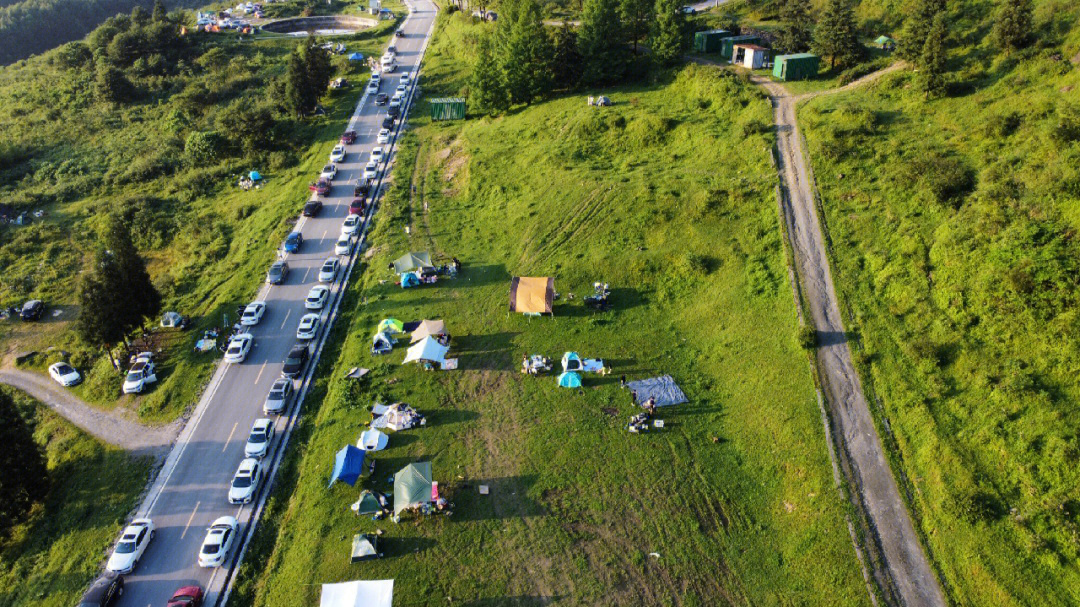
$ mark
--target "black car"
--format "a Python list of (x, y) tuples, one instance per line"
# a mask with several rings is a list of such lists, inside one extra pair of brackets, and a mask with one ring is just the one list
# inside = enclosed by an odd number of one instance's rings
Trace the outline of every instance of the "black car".
[(313, 200), (306, 203), (304, 207), (302, 212), (305, 217), (316, 217), (321, 210), (323, 206), (322, 202), (318, 200)]
[(390, 129), (392, 130), (395, 124), (395, 118), (392, 116), (388, 116), (383, 119), (382, 124), (382, 128)]
[(400, 106), (393, 106), (388, 108), (387, 113), (389, 117), (393, 118), (397, 118), (400, 114), (401, 110)]
[(369, 183), (363, 182), (365, 183), (358, 183), (354, 188), (354, 194), (353, 194), (355, 198), (366, 198), (370, 194), (371, 186)]
[(78, 604), (78, 607), (106, 607), (113, 604), (123, 592), (124, 580), (122, 576), (114, 572), (106, 572), (96, 580), (90, 588), (83, 596)]
[(20, 311), (20, 316), (22, 320), (29, 321), (33, 321), (40, 320), (44, 310), (44, 305), (42, 301), (38, 300), (32, 300), (25, 303)]
[(389, 100), (389, 96), (385, 93), (378, 93), (375, 98), (375, 105), (383, 105), (387, 104)]
[(310, 355), (308, 346), (297, 344), (292, 347), (284, 361), (281, 373), (283, 377), (290, 378), (296, 377), (302, 370)]

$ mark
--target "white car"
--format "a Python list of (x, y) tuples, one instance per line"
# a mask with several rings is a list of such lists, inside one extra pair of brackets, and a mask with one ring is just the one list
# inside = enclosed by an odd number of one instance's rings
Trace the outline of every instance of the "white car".
[(374, 161), (369, 161), (364, 168), (362, 176), (363, 179), (375, 179), (378, 175), (378, 163)]
[(253, 326), (258, 324), (264, 315), (266, 310), (266, 301), (255, 301), (247, 305), (240, 318), (240, 324), (244, 326)]
[(149, 519), (135, 519), (124, 530), (114, 549), (113, 553), (108, 560), (106, 567), (108, 571), (124, 574), (132, 572), (155, 534), (154, 523)]
[(156, 369), (149, 353), (143, 353), (136, 360), (135, 364), (128, 370), (122, 388), (123, 394), (136, 394), (141, 392), (150, 384), (156, 382)]
[(390, 139), (390, 129), (384, 128), (378, 132), (377, 137), (377, 142), (381, 144), (385, 144), (389, 143)]
[(359, 230), (361, 225), (362, 225), (361, 216), (357, 214), (350, 214), (344, 219), (341, 229), (341, 235), (353, 235)]
[(333, 149), (331, 153), (329, 158), (332, 163), (342, 162), (345, 158), (346, 152), (344, 145), (338, 143)]
[(377, 85), (381, 85), (381, 75), (378, 71), (373, 71), (370, 76), (370, 80), (369, 83), (374, 83)]
[(329, 287), (323, 285), (319, 285), (312, 288), (309, 292), (305, 300), (305, 309), (318, 310), (322, 309), (325, 305), (327, 303), (330, 291)]
[(61, 385), (67, 387), (78, 384), (81, 380), (81, 376), (78, 371), (65, 362), (58, 362), (49, 366), (48, 371), (50, 376)]
[(320, 269), (318, 277), (319, 282), (333, 282), (336, 278), (340, 262), (336, 257), (326, 259)]
[(367, 90), (368, 94), (375, 94), (379, 92), (380, 86), (378, 81), (372, 80), (367, 84)]
[(287, 407), (290, 396), (293, 390), (293, 384), (292, 380), (285, 378), (278, 378), (272, 385), (264, 402), (263, 409), (264, 414), (270, 415), (271, 414), (277, 415), (282, 413)]
[(408, 73), (403, 73), (400, 78), (400, 84), (406, 86), (411, 85), (412, 81), (411, 75)]
[(404, 83), (397, 85), (396, 94), (403, 96), (407, 93), (408, 89), (408, 85)]
[(246, 458), (240, 464), (231, 484), (228, 495), (228, 501), (232, 504), (245, 504), (250, 503), (256, 494), (261, 480), (261, 468), (257, 459), (251, 458)]
[(370, 161), (378, 163), (384, 162), (386, 158), (384, 150), (381, 146), (377, 146), (372, 149), (370, 156)]
[(392, 108), (401, 106), (403, 97), (396, 92), (389, 102), (388, 107)]
[(252, 428), (245, 446), (245, 456), (260, 459), (265, 456), (275, 433), (275, 426), (272, 420), (267, 418), (260, 418), (255, 421)]
[(224, 358), (225, 361), (231, 363), (242, 363), (246, 358), (254, 342), (254, 337), (249, 333), (245, 333), (234, 336), (229, 343)]
[(355, 244), (355, 240), (351, 234), (342, 234), (337, 242), (336, 241), (334, 251), (335, 255), (344, 256), (351, 254)]
[(297, 339), (302, 341), (311, 340), (316, 337), (321, 326), (321, 319), (319, 314), (315, 313), (309, 313), (301, 317), (299, 325), (296, 334)]
[(331, 163), (323, 167), (319, 177), (322, 179), (332, 180), (336, 177), (337, 173), (337, 168), (335, 164)]
[(238, 520), (231, 516), (224, 516), (215, 520), (209, 529), (200, 550), (198, 561), (198, 566), (209, 568), (221, 566), (224, 562), (238, 534)]

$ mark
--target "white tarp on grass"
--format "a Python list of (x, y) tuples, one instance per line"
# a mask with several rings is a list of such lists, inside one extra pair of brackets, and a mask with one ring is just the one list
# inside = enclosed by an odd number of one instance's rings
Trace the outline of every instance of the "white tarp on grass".
[(394, 580), (359, 580), (334, 584), (322, 584), (320, 607), (392, 607), (393, 584)]

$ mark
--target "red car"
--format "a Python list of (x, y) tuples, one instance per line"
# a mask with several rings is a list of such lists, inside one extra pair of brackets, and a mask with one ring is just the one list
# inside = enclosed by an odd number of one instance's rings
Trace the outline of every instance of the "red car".
[(330, 181), (324, 179), (320, 179), (309, 186), (310, 190), (315, 192), (320, 195), (326, 195), (330, 190), (331, 185)]
[(202, 605), (203, 597), (203, 590), (198, 586), (188, 586), (179, 588), (174, 594), (167, 604), (167, 607), (198, 607)]
[(366, 206), (364, 198), (354, 198), (350, 204), (349, 211), (350, 214), (363, 215)]
[(357, 138), (357, 134), (354, 130), (349, 130), (344, 133), (340, 139), (341, 144), (353, 144)]

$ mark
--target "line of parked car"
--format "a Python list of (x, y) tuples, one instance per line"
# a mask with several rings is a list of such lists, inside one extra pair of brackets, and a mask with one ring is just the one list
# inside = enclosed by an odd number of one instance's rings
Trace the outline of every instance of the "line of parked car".
[[(295, 392), (294, 381), (302, 372), (311, 357), (311, 346), (323, 328), (323, 313), (329, 304), (332, 284), (338, 280), (342, 266), (341, 258), (353, 255), (366, 213), (370, 211), (375, 185), (388, 159), (384, 148), (378, 145), (371, 152), (357, 185), (332, 256), (322, 262), (317, 277), (318, 283), (309, 290), (304, 302), (306, 313), (300, 319), (296, 333), (296, 341), (284, 358), (280, 377), (273, 382), (262, 406), (263, 417), (253, 423), (244, 448), (244, 455), (229, 486), (227, 498), (230, 504), (248, 504), (255, 498), (266, 474), (263, 459), (269, 453), (277, 425), (271, 417), (287, 412)], [(155, 534), (154, 523), (147, 517), (132, 521), (123, 531), (106, 566), (106, 574), (99, 578), (83, 598), (80, 607), (107, 605), (123, 592), (123, 575), (133, 571)], [(197, 562), (200, 567), (218, 567), (225, 563), (239, 537), (239, 521), (234, 516), (222, 516), (211, 524), (200, 547)], [(233, 364), (243, 364), (255, 343), (255, 338), (248, 328), (258, 326), (270, 308), (265, 300), (248, 303), (241, 314), (239, 324), (245, 329), (231, 337), (225, 350), (224, 361)], [(349, 153), (345, 147), (357, 141), (356, 131), (345, 132), (330, 154), (330, 160), (311, 187), (314, 194), (302, 209), (302, 216), (317, 216), (323, 205), (319, 197), (328, 194), (338, 174), (337, 163), (343, 162)], [(377, 136), (377, 144), (388, 144), (411, 80), (408, 74), (403, 74)], [(196, 607), (203, 602), (203, 590), (198, 586), (185, 586), (175, 592), (167, 607)], [(138, 380), (149, 382), (154, 373), (152, 356), (137, 359), (128, 376), (133, 391)], [(289, 274), (288, 260), (280, 259), (271, 264), (265, 280), (270, 285), (284, 284)], [(79, 381), (78, 372), (65, 363), (50, 366), (50, 374), (64, 385)], [(285, 254), (299, 253), (305, 244), (302, 232), (294, 231), (287, 236), (281, 248)], [(386, 104), (386, 96), (378, 91), (382, 78), (378, 72), (372, 74), (368, 92), (376, 94), (376, 105)], [(392, 58), (396, 52), (392, 45), (387, 52)], [(396, 70), (395, 60), (391, 68), (384, 71)]]

